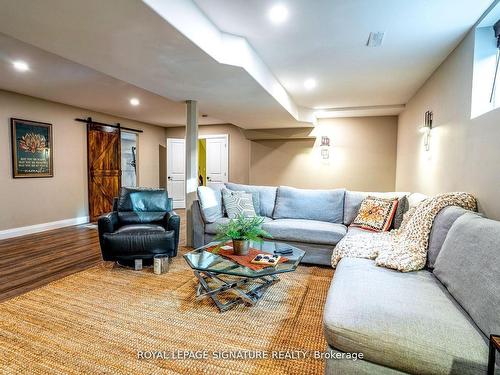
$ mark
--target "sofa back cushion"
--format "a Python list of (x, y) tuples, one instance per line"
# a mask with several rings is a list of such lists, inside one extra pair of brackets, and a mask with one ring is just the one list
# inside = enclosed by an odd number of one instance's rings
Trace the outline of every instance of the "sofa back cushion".
[(224, 212), (222, 198), (221, 190), (226, 186), (222, 184), (212, 184), (211, 187), (202, 186), (198, 187), (197, 192), (198, 198), (200, 203), (201, 213), (205, 223), (213, 223), (224, 216)]
[(344, 212), (343, 223), (347, 226), (351, 224), (356, 217), (359, 211), (362, 202), (366, 197), (371, 196), (388, 199), (393, 198), (398, 198), (411, 194), (407, 192), (371, 192), (349, 191), (345, 192)]
[(421, 193), (412, 193), (408, 195), (409, 208), (415, 207), (423, 201), (428, 198), (430, 197), (426, 195)]
[(276, 204), (273, 217), (275, 219), (302, 219), (322, 221), (336, 223), (342, 223), (343, 217), (343, 208), (345, 189), (325, 190), (320, 190), (298, 189), (281, 185), (278, 189)]
[(438, 255), (441, 250), (449, 230), (458, 218), (469, 211), (457, 206), (448, 206), (441, 210), (435, 217), (430, 235), (427, 256), (427, 264), (428, 268), (433, 269)]
[(435, 263), (434, 274), (446, 287), (450, 293), (471, 317), (482, 332), (487, 336), (500, 331), (500, 222), (486, 219), (474, 213), (465, 213), (456, 220), (450, 229)]
[(255, 210), (257, 215), (262, 216), (268, 217), (272, 218), (276, 200), (276, 196), (277, 188), (269, 186), (259, 186), (247, 185), (231, 183), (226, 183), (226, 188), (230, 190), (237, 191), (243, 191), (251, 193), (257, 192), (259, 195), (259, 199), (260, 209)]
[(128, 224), (145, 223), (161, 221), (164, 217), (166, 212), (171, 210), (171, 202), (168, 198), (167, 190), (161, 189), (133, 188), (121, 187), (117, 205), (118, 217), (122, 225)]

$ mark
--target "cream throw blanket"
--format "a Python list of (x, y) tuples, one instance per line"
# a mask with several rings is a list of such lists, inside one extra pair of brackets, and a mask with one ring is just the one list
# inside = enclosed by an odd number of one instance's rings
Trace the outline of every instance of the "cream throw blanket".
[(425, 267), (427, 256), (427, 251), (429, 238), (434, 219), (441, 210), (448, 206), (459, 206), (468, 210), (477, 211), (477, 203), (475, 197), (467, 193), (457, 192), (459, 193), (445, 193), (425, 200), (408, 211), (405, 215), (400, 229), (389, 232), (372, 232), (364, 231), (355, 235), (345, 237), (338, 243), (333, 252), (331, 261), (334, 268), (343, 257), (351, 257), (375, 259), (376, 265), (398, 270), (402, 272), (416, 271)]

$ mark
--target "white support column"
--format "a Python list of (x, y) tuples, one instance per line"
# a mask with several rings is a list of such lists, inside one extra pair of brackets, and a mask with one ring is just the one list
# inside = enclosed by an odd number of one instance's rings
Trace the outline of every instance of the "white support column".
[(197, 102), (192, 100), (186, 101), (187, 107), (187, 118), (185, 138), (185, 150), (186, 154), (185, 163), (186, 168), (185, 173), (186, 185), (186, 195), (185, 199), (186, 205), (186, 236), (187, 246), (193, 246), (193, 231), (192, 208), (193, 202), (197, 199), (198, 173), (198, 113)]

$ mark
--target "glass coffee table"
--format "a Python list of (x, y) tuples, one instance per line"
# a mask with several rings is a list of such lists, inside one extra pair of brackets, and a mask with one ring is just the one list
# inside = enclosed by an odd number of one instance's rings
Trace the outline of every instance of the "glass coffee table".
[[(280, 254), (288, 260), (259, 270), (253, 270), (238, 263), (226, 257), (211, 252), (206, 249), (216, 246), (218, 242), (214, 242), (185, 254), (184, 257), (199, 281), (196, 294), (198, 299), (210, 297), (222, 313), (240, 304), (251, 306), (255, 305), (269, 287), (279, 281), (278, 274), (295, 271), (306, 252), (288, 244), (271, 241), (265, 241), (261, 243), (252, 241), (251, 247), (260, 251), (272, 254), (276, 251), (289, 249), (293, 252), (289, 254)], [(220, 298), (223, 293), (225, 302)]]

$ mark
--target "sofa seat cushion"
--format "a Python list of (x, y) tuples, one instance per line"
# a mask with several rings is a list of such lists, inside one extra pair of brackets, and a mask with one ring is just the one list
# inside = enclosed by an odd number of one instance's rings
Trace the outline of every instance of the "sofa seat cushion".
[(121, 227), (118, 231), (111, 233), (103, 233), (102, 246), (107, 249), (107, 260), (113, 260), (112, 257), (116, 256), (122, 258), (150, 258), (157, 254), (170, 254), (175, 247), (175, 231), (167, 231), (158, 226), (154, 225), (146, 229), (144, 224), (139, 226), (133, 225)]
[(115, 231), (115, 234), (127, 234), (134, 235), (144, 233), (158, 233), (165, 232), (165, 230), (162, 226), (153, 224), (132, 224), (130, 225), (125, 225), (119, 228)]
[(338, 265), (328, 294), (324, 312), (324, 332), (329, 345), (338, 350), (345, 352), (363, 352), (365, 360), (394, 369), (411, 373), (442, 374), (473, 374), (486, 373), (488, 354), (488, 348), (485, 337), (432, 273), (426, 270), (409, 273), (403, 273), (376, 266), (372, 260), (351, 258), (343, 258)]
[[(220, 225), (224, 225), (228, 223), (230, 220), (228, 217), (224, 217), (217, 220), (213, 223), (206, 224), (205, 227), (205, 233), (208, 234), (217, 234), (217, 229)], [(264, 221), (264, 223), (271, 222), (274, 220), (268, 217), (263, 217)]]
[(369, 233), (373, 234), (374, 232), (372, 231), (357, 227), (351, 226), (349, 226), (347, 230), (347, 232), (346, 236), (353, 236), (362, 235), (368, 233)]
[(273, 221), (264, 223), (263, 228), (265, 230), (271, 234), (273, 239), (286, 241), (287, 240), (307, 243), (335, 245), (345, 236), (347, 229), (344, 225), (334, 223), (310, 220), (298, 219), (278, 219)]

